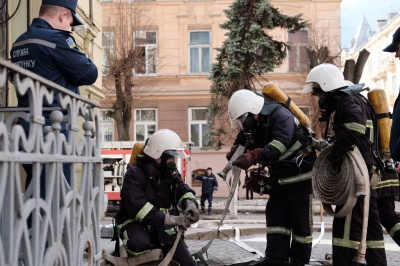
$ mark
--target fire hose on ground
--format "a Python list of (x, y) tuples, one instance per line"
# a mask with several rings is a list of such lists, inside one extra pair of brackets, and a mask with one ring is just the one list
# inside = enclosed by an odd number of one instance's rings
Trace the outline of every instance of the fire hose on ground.
[[(314, 194), (321, 201), (326, 212), (334, 217), (341, 218), (351, 214), (352, 210), (356, 203), (359, 196), (364, 196), (363, 219), (361, 241), (358, 250), (357, 255), (354, 259), (354, 261), (365, 265), (366, 241), (366, 237), (368, 221), (370, 190), (370, 185), (368, 169), (362, 156), (357, 147), (354, 147), (353, 151), (348, 152), (343, 159), (340, 171), (336, 174), (328, 158), (332, 148), (327, 146), (319, 155), (317, 160), (314, 165), (312, 181)], [(331, 205), (343, 205), (342, 209), (335, 213)]]

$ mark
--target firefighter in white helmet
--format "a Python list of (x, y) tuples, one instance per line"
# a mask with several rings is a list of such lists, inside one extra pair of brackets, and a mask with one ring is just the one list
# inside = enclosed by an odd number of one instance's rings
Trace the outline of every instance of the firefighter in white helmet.
[[(124, 182), (121, 192), (121, 206), (116, 218), (119, 237), (123, 239), (125, 249), (129, 255), (134, 256), (152, 249), (162, 249), (164, 257), (172, 247), (176, 238), (176, 232), (175, 227), (180, 227), (186, 230), (191, 224), (199, 220), (198, 204), (195, 198), (195, 192), (186, 184), (182, 180), (175, 162), (176, 157), (186, 158), (183, 143), (176, 133), (167, 129), (160, 129), (147, 139), (142, 155), (137, 155), (136, 163), (129, 168), (124, 178)], [(196, 265), (182, 237), (172, 258), (181, 265)], [(183, 209), (184, 213), (179, 213), (177, 207)]]
[[(310, 92), (319, 98), (318, 103), (321, 110), (328, 123), (333, 112), (333, 128), (335, 135), (331, 153), (329, 159), (332, 165), (334, 174), (340, 174), (342, 161), (347, 152), (351, 150), (354, 145), (358, 147), (369, 170), (376, 169), (380, 161), (374, 155), (371, 148), (371, 144), (373, 140), (373, 127), (372, 114), (365, 98), (360, 94), (365, 84), (360, 84), (352, 85), (352, 83), (345, 80), (343, 75), (339, 68), (332, 64), (322, 64), (313, 68), (309, 73), (306, 79), (306, 85), (303, 90), (304, 93)], [(332, 231), (333, 237), (333, 266), (354, 265), (359, 265), (353, 261), (357, 254), (357, 248), (361, 240), (363, 213), (363, 198), (359, 196), (357, 202), (352, 212), (348, 216), (341, 218), (334, 218)], [(376, 194), (375, 190), (371, 190), (367, 235), (367, 240), (366, 261), (368, 265), (381, 266), (387, 265), (384, 244), (382, 228), (380, 223), (376, 199)], [(336, 206), (337, 213), (343, 206)]]
[(259, 164), (263, 170), (266, 165), (271, 176), (269, 182), (271, 187), (269, 200), (266, 207), (267, 245), (264, 258), (249, 265), (286, 265), (290, 261), (291, 265), (305, 265), (310, 261), (312, 238), (311, 226), (312, 208), (311, 170), (316, 157), (314, 150), (307, 149), (310, 138), (307, 131), (297, 122), (293, 114), (288, 109), (265, 96), (251, 91), (242, 89), (235, 92), (229, 100), (228, 109), (233, 128), (240, 129), (232, 149), (227, 155), (228, 161), (234, 153), (236, 145), (246, 146), (246, 152), (232, 164), (246, 170), (252, 165)]

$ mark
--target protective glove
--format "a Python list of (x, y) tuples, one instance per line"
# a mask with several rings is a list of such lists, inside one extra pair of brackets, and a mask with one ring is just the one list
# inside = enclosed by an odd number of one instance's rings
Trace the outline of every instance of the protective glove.
[(179, 216), (175, 216), (168, 214), (166, 214), (164, 221), (164, 225), (168, 227), (172, 227), (176, 226), (181, 227), (185, 230), (190, 226), (190, 222), (188, 218), (185, 215), (181, 214)]
[(198, 208), (194, 202), (190, 200), (186, 200), (186, 209), (184, 210), (184, 214), (188, 220), (189, 220), (191, 224), (194, 223), (196, 223), (199, 219), (200, 217)]
[(318, 149), (316, 150), (321, 151), (328, 146), (329, 146), (329, 144), (325, 139), (321, 139), (317, 140), (313, 138), (311, 140), (311, 145), (309, 145), (313, 148)]
[(236, 151), (238, 147), (238, 145), (234, 145), (234, 147), (233, 145), (231, 149), (226, 155), (226, 159), (229, 161), (232, 157)]
[(232, 165), (236, 166), (244, 170), (247, 170), (251, 165), (256, 164), (259, 162), (259, 158), (261, 151), (260, 147), (252, 151), (248, 151), (248, 152), (241, 155), (238, 159), (233, 162), (232, 161)]

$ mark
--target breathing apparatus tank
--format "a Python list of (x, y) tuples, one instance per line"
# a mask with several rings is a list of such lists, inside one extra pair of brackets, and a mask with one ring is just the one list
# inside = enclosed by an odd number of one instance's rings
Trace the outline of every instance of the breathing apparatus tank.
[(284, 105), (290, 109), (302, 125), (310, 132), (312, 132), (311, 128), (311, 124), (310, 120), (304, 113), (291, 99), (288, 95), (284, 92), (274, 83), (269, 83), (262, 89), (262, 93), (268, 97), (269, 99), (283, 103)]
[(390, 113), (388, 104), (385, 92), (383, 89), (374, 89), (367, 93), (369, 102), (370, 102), (376, 114), (378, 130), (379, 134), (378, 135), (378, 147), (380, 155), (386, 159), (392, 158), (390, 156), (389, 141), (390, 143), (390, 133), (392, 122), (390, 117)]
[(137, 155), (142, 155), (143, 153), (144, 145), (142, 143), (138, 142), (136, 142), (133, 147), (132, 150), (130, 159), (129, 164), (130, 165), (134, 165), (136, 163), (137, 159)]

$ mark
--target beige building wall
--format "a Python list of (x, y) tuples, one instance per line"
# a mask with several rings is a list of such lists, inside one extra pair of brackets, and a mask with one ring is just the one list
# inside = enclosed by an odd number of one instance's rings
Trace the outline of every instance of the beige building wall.
[(392, 41), (392, 37), (397, 28), (400, 26), (400, 11), (396, 16), (385, 25), (376, 29), (377, 31), (366, 43), (354, 51), (344, 51), (343, 55), (343, 62), (348, 59), (357, 60), (359, 53), (364, 49), (370, 52), (368, 59), (364, 68), (360, 83), (365, 83), (365, 85), (371, 89), (379, 88), (385, 90), (391, 111), (395, 101), (399, 94), (400, 76), (400, 63), (398, 58), (395, 58), (395, 53), (383, 52), (383, 49), (389, 45)]
[[(136, 80), (147, 78), (154, 92), (135, 100), (134, 108), (155, 108), (157, 112), (157, 129), (168, 128), (177, 132), (184, 142), (191, 142), (189, 108), (207, 108), (211, 96), (209, 92), (211, 83), (209, 79), (209, 73), (190, 73), (189, 64), (189, 32), (199, 30), (210, 31), (211, 62), (215, 60), (217, 53), (215, 49), (221, 46), (225, 38), (225, 31), (218, 26), (226, 20), (224, 10), (229, 8), (233, 1), (222, 0), (218, 1), (166, 1), (134, 2), (146, 11), (146, 23), (142, 29), (152, 29), (157, 31), (157, 45), (158, 67), (156, 74), (135, 77)], [(310, 22), (308, 30), (308, 41), (328, 46), (332, 54), (340, 54), (340, 0), (300, 0), (296, 1), (284, 0), (272, 0), (272, 4), (285, 14), (292, 15), (302, 13), (304, 18)], [(308, 69), (308, 65), (301, 56), (292, 57), (284, 60), (283, 64), (272, 73), (265, 74), (265, 78), (276, 83), (289, 94), (297, 105), (308, 107), (309, 98), (300, 94)], [(213, 167), (215, 174), (224, 168), (226, 161), (225, 155), (229, 149), (231, 142), (227, 142), (220, 150), (205, 150), (200, 147), (191, 147), (192, 157), (188, 167), (189, 172), (201, 168)], [(111, 8), (116, 3), (108, 2), (103, 4), (103, 28), (112, 31), (112, 25), (109, 25), (109, 19), (116, 15)], [(287, 42), (289, 37), (287, 32), (282, 30), (274, 30), (272, 34), (274, 38)], [(226, 196), (227, 187), (219, 177), (220, 189), (214, 196)], [(111, 95), (101, 102), (104, 109), (111, 108), (113, 96)], [(303, 67), (303, 71), (291, 71), (291, 65), (296, 64)], [(132, 140), (136, 140), (134, 117), (131, 132)], [(117, 140), (117, 133), (114, 129), (114, 139)], [(197, 195), (200, 195), (200, 189), (196, 187)], [(242, 198), (244, 191), (240, 189), (240, 194)], [(127, 29), (126, 34), (134, 34)], [(191, 183), (190, 174), (187, 179)]]

